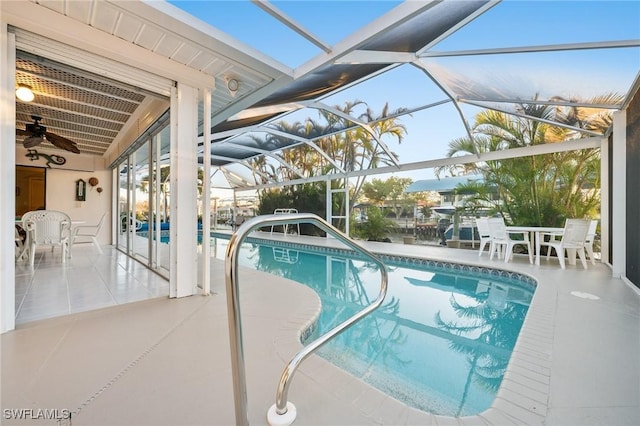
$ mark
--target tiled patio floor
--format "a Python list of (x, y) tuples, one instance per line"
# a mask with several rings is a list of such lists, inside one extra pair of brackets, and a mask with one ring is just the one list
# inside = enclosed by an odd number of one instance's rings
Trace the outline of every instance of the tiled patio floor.
[(169, 285), (167, 280), (151, 272), (143, 265), (111, 247), (105, 247), (104, 253), (100, 254), (94, 246), (89, 244), (76, 244), (72, 249), (72, 258), (67, 260), (65, 264), (61, 264), (61, 252), (58, 248), (52, 252), (48, 248), (37, 249), (33, 270), (26, 262), (16, 262), (16, 324), (75, 313), (168, 295)]

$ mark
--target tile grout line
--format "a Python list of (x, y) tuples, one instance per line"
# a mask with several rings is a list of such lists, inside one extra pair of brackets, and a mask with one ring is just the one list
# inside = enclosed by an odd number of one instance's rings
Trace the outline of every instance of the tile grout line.
[(52, 350), (51, 350), (39, 369), (37, 371), (29, 385), (30, 386), (35, 382), (41, 371), (45, 370), (45, 364), (46, 366), (53, 355), (62, 345), (62, 343), (69, 334), (75, 325), (75, 320), (71, 325), (65, 332), (58, 340)]
[(16, 322), (19, 315), (21, 311), (28, 294), (31, 290), (33, 283), (35, 274), (30, 274), (29, 281), (29, 283), (20, 303), (17, 309), (16, 308), (15, 316)]
[(100, 273), (100, 270), (96, 267), (94, 262), (92, 266), (95, 271), (96, 275), (100, 277), (100, 279), (106, 290), (109, 294), (112, 300), (115, 305), (119, 305), (119, 304), (115, 297), (109, 288), (106, 281), (104, 276)]
[(58, 421), (58, 425), (71, 425), (71, 418), (76, 417), (97, 398), (108, 389), (133, 368), (148, 355), (152, 352), (182, 325), (196, 314), (207, 305), (212, 298), (207, 298), (202, 304), (198, 306), (190, 313), (186, 317), (179, 321), (167, 331), (154, 343), (153, 343), (139, 355), (123, 368), (110, 380), (103, 386), (86, 399), (76, 410), (72, 411), (68, 419), (62, 419)]

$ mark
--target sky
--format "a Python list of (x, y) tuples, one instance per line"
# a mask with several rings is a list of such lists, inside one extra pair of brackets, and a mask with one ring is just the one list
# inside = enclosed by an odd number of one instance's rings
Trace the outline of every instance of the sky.
[[(436, 46), (437, 51), (458, 50), (640, 39), (640, 1), (525, 1), (511, 0), (502, 2)], [(527, 99), (545, 90), (541, 95), (590, 97), (611, 91), (626, 92), (640, 68), (640, 48), (631, 49), (521, 54), (516, 62), (506, 55), (478, 56), (463, 58), (442, 58), (430, 61), (433, 65), (464, 76), (476, 82), (500, 82), (503, 89)], [(229, 1), (169, 1), (190, 14), (292, 68), (296, 68), (323, 52), (247, 0)], [(328, 44), (334, 45), (398, 5), (398, 1), (317, 1), (290, 0), (270, 2)], [(387, 101), (392, 109), (415, 107), (447, 99), (443, 92), (421, 71), (409, 65), (404, 66), (325, 99), (329, 105), (344, 105), (346, 101), (363, 100), (378, 114)], [(408, 132), (401, 144), (388, 140), (390, 147), (404, 163), (445, 157), (449, 141), (467, 135), (463, 123), (453, 104), (449, 103), (401, 118)], [(433, 170), (428, 169), (398, 174), (415, 180), (434, 178)], [(470, 106), (462, 106), (465, 118), (471, 124), (480, 109)]]

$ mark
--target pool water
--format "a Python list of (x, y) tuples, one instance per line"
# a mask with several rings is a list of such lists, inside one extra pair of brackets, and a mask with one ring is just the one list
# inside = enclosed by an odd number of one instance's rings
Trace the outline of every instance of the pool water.
[[(410, 406), (439, 415), (462, 416), (477, 414), (490, 407), (500, 385), (532, 297), (535, 285), (483, 268), (469, 268), (440, 264), (430, 267), (412, 265), (395, 258), (384, 262), (389, 268), (388, 294), (382, 306), (320, 349), (318, 355)], [(379, 292), (380, 274), (375, 265), (354, 257), (295, 249), (267, 244), (245, 243), (240, 251), (239, 264), (297, 281), (315, 290), (322, 302), (322, 311), (315, 328), (305, 343), (309, 342), (371, 303)], [(224, 247), (216, 250), (218, 258), (224, 258)]]

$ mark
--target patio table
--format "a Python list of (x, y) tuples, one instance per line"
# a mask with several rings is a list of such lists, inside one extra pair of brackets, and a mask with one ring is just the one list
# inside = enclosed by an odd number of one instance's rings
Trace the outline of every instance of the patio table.
[[(528, 232), (533, 235), (535, 242), (535, 264), (540, 266), (540, 248), (541, 242), (540, 237), (542, 233), (552, 233), (562, 235), (564, 228), (562, 227), (555, 227), (533, 226), (508, 226), (505, 228), (509, 231)], [(575, 256), (570, 255), (569, 260), (570, 264), (575, 264)]]

